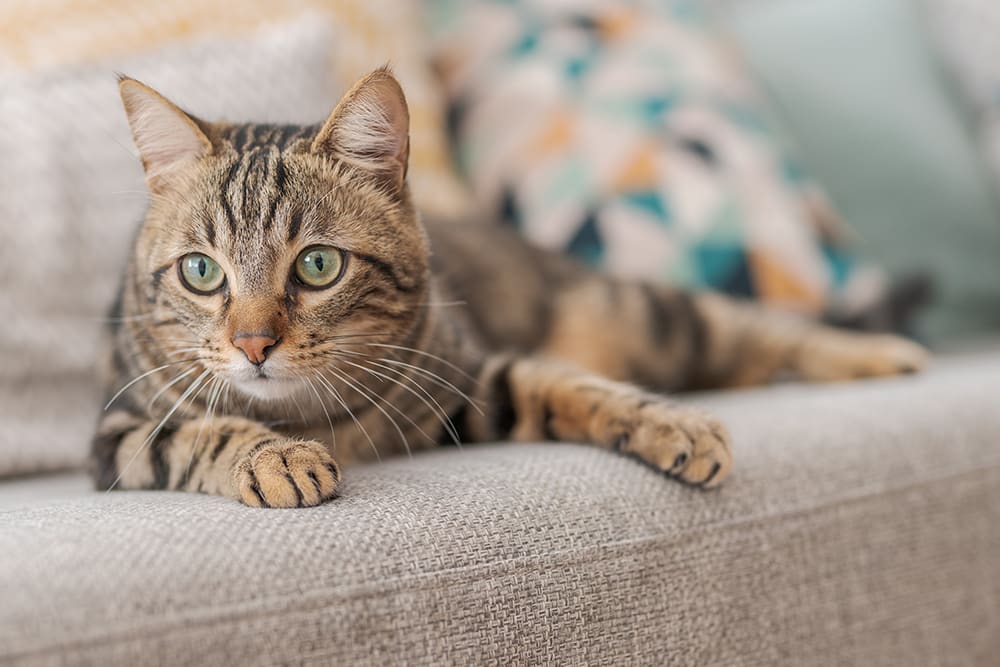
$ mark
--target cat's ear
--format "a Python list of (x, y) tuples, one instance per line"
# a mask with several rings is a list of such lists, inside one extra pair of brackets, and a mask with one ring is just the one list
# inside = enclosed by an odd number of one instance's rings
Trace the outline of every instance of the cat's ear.
[(327, 155), (372, 172), (397, 191), (401, 189), (405, 180), (409, 153), (409, 112), (402, 88), (386, 65), (364, 77), (345, 95), (321, 129), (310, 148), (313, 153)]
[(119, 76), (119, 90), (135, 144), (140, 154), (150, 189), (154, 191), (161, 190), (173, 173), (212, 152), (212, 144), (195, 119), (154, 90), (138, 81), (124, 76)]

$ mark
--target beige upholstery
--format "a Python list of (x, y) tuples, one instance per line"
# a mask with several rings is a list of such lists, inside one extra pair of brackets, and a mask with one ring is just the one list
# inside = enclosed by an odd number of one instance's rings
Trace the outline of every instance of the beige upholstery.
[[(931, 372), (919, 377), (823, 387), (788, 386), (705, 398), (735, 433), (738, 460), (731, 483), (718, 492), (700, 492), (671, 482), (630, 460), (583, 446), (539, 444), (454, 448), (348, 471), (342, 499), (312, 510), (252, 510), (223, 499), (172, 493), (84, 493), (75, 478), (0, 485), (0, 664), (465, 664), (990, 665), (1000, 651), (1000, 354), (982, 354), (938, 360)], [(35, 483), (50, 496), (46, 501), (31, 497)]]

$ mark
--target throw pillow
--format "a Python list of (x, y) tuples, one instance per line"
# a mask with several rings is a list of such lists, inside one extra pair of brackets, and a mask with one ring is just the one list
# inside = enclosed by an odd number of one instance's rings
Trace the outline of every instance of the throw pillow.
[(811, 313), (861, 311), (878, 300), (885, 287), (881, 273), (860, 261), (845, 241), (842, 224), (774, 127), (761, 97), (735, 51), (720, 37), (700, 3), (692, 0), (428, 0), (437, 69), (445, 82), (458, 160), (479, 201), (542, 246), (566, 251), (619, 274), (665, 281), (692, 288), (709, 287)]

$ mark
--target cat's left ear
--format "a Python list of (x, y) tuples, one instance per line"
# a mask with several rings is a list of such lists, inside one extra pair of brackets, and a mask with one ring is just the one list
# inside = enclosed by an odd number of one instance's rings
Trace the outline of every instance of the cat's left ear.
[(136, 146), (140, 154), (150, 189), (155, 192), (163, 189), (171, 176), (186, 166), (211, 153), (213, 149), (211, 142), (196, 120), (153, 89), (138, 81), (124, 76), (119, 76), (119, 90)]
[(329, 156), (373, 173), (397, 191), (402, 189), (406, 176), (409, 151), (409, 112), (402, 88), (387, 66), (371, 73), (358, 82), (344, 97), (320, 130), (311, 147), (313, 153)]

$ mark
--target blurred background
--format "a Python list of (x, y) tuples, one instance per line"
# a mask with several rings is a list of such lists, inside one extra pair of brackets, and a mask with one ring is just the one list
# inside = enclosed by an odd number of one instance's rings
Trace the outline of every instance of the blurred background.
[(139, 78), (203, 119), (319, 122), (357, 78), (388, 60), (404, 83), (412, 115), (411, 186), (425, 214), (513, 225), (535, 242), (621, 274), (698, 288), (709, 287), (856, 326), (901, 329), (940, 349), (1000, 336), (1000, 6), (993, 0), (432, 0), (354, 1), (176, 0), (154, 3), (113, 0), (7, 0), (0, 4), (0, 310), (6, 325), (0, 333), (0, 420), (11, 462), (5, 472), (78, 464), (97, 408), (93, 371), (102, 324), (146, 200), (143, 178), (117, 96), (115, 71)]

